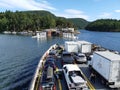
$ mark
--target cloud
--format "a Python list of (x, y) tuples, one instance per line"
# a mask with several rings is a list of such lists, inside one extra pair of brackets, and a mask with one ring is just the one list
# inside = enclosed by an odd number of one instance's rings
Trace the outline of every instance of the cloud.
[(65, 9), (67, 10), (63, 10), (65, 11), (61, 13), (56, 13), (57, 17), (58, 16), (69, 18), (81, 18), (88, 19), (90, 17), (86, 15), (85, 15), (83, 11), (72, 9)]
[(109, 13), (105, 12), (100, 15), (98, 16), (101, 18), (108, 18), (112, 17), (112, 13)]
[(120, 10), (115, 10), (115, 12), (120, 13)]
[(38, 0), (40, 1), (36, 0), (38, 1), (32, 0), (0, 0), (0, 7), (5, 9), (8, 10), (53, 10), (53, 11), (57, 9), (53, 7), (46, 1), (44, 0)]
[(83, 12), (78, 10), (72, 9), (66, 9), (65, 12), (72, 14), (82, 14)]

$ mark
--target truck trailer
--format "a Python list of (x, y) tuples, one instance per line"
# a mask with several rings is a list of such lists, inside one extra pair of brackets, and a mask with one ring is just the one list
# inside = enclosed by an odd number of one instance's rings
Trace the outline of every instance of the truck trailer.
[(100, 75), (102, 82), (103, 82), (111, 88), (120, 88), (120, 55), (118, 54), (113, 53), (115, 52), (105, 51), (97, 51), (93, 53), (93, 59), (92, 57), (90, 65), (93, 71), (97, 73), (97, 75)]
[(92, 47), (92, 43), (85, 41), (77, 41), (78, 45), (79, 52), (82, 53), (91, 53)]
[(65, 44), (65, 50), (68, 52), (74, 52), (87, 53), (91, 53), (92, 49), (92, 43), (85, 41), (66, 41)]
[(65, 50), (68, 52), (78, 52), (78, 43), (74, 41), (66, 41), (65, 44)]

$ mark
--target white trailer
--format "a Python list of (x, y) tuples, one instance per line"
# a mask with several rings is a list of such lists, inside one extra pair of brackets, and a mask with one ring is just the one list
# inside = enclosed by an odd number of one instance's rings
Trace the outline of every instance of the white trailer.
[(78, 52), (78, 43), (74, 41), (66, 41), (65, 44), (65, 50), (68, 52)]
[(96, 51), (95, 53), (94, 51), (93, 57), (91, 61), (92, 70), (93, 68), (98, 74), (98, 75), (102, 76), (102, 80), (105, 81), (105, 82), (109, 87), (114, 88), (120, 88), (120, 55), (118, 54), (112, 53), (114, 52), (106, 51)]
[(85, 41), (77, 41), (79, 50), (79, 52), (84, 53), (91, 53), (92, 47), (92, 43)]

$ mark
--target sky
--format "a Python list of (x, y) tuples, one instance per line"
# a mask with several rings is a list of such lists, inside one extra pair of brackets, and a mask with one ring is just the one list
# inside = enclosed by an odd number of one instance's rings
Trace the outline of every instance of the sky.
[(107, 18), (114, 19), (118, 19), (119, 21), (120, 17), (120, 0), (0, 0), (0, 12), (6, 12), (4, 11), (9, 10), (15, 12), (16, 10), (19, 11), (36, 10), (44, 10), (49, 11), (55, 15), (57, 16), (69, 18), (83, 18), (89, 21), (93, 21), (99, 19), (109, 19)]

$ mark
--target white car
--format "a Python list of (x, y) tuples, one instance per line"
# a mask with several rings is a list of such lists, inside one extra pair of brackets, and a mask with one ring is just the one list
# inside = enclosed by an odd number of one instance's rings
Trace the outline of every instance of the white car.
[(85, 54), (81, 53), (74, 53), (73, 56), (76, 61), (80, 63), (86, 63), (87, 62), (87, 58), (86, 58)]
[(69, 90), (82, 90), (80, 89), (84, 90), (88, 90), (88, 88), (86, 84), (87, 84), (87, 81), (84, 79), (82, 71), (81, 71), (77, 65), (73, 64), (67, 64), (63, 66), (63, 71), (67, 84)]

